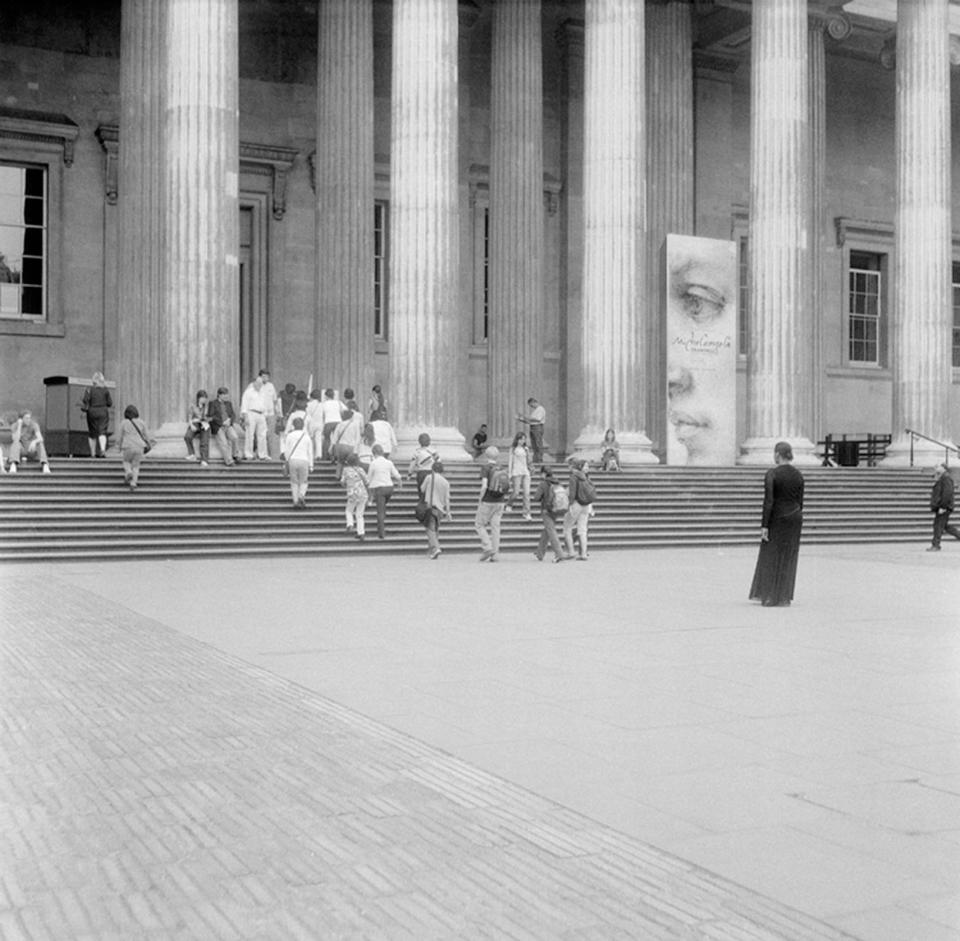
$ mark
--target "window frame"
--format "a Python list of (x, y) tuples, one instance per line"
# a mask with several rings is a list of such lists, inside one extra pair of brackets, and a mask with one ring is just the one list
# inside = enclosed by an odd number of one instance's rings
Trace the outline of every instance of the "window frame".
[[(10, 161), (0, 158), (0, 169), (9, 168), (25, 174), (31, 172), (40, 172), (42, 176), (42, 192), (40, 196), (42, 207), (42, 218), (39, 223), (26, 220), (5, 222), (0, 216), (0, 228), (22, 229), (25, 237), (27, 230), (40, 231), (41, 245), (39, 254), (20, 255), (20, 280), (12, 283), (17, 284), (17, 312), (4, 312), (0, 298), (0, 320), (23, 322), (35, 324), (46, 322), (48, 305), (47, 300), (49, 285), (48, 277), (49, 197), (48, 168), (42, 164), (32, 164), (19, 161)], [(32, 285), (30, 281), (24, 281), (28, 258), (33, 259), (39, 258), (41, 270), (39, 285), (41, 293), (40, 311), (36, 313), (24, 313), (23, 308), (23, 287)], [(24, 178), (21, 199), (36, 199), (36, 194), (28, 194), (26, 180)]]
[[(852, 247), (845, 252), (846, 283), (844, 296), (843, 353), (844, 365), (854, 368), (881, 369), (888, 367), (887, 352), (889, 345), (890, 310), (889, 295), (890, 261), (889, 253), (873, 250), (868, 251)], [(864, 297), (876, 297), (877, 312), (874, 316), (868, 313), (854, 310), (853, 298), (856, 293), (854, 280), (860, 276), (865, 283), (876, 282), (876, 292), (863, 292)], [(875, 359), (853, 358), (853, 344), (875, 344)], [(875, 322), (876, 337), (855, 336), (854, 325), (861, 322), (865, 326)], [(876, 267), (853, 266), (854, 255), (868, 256), (876, 261)]]
[(73, 143), (79, 128), (62, 117), (58, 120), (24, 119), (19, 113), (13, 118), (0, 109), (0, 161), (7, 165), (40, 167), (46, 171), (46, 176), (45, 305), (44, 314), (39, 317), (0, 317), (0, 335), (26, 335), (61, 337), (65, 335), (62, 280), (64, 225), (64, 168), (72, 165)]

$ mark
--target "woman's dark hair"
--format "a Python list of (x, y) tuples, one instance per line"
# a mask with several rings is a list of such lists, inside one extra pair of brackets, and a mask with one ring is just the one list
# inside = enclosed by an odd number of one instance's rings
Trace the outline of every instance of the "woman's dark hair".
[(522, 438), (526, 443), (526, 436), (524, 432), (521, 431), (516, 433), (511, 444), (511, 448), (517, 447)]
[(364, 425), (362, 434), (363, 440), (366, 444), (372, 446), (375, 442), (375, 432), (370, 423)]
[(129, 404), (125, 409), (123, 414), (125, 419), (134, 419), (139, 418), (139, 412), (135, 405)]
[(359, 456), (355, 452), (351, 452), (344, 461), (347, 466), (355, 466), (359, 465)]
[(321, 390), (317, 389), (313, 389), (310, 393), (310, 399), (315, 400), (322, 400), (322, 394)]
[(792, 461), (794, 456), (790, 443), (786, 441), (778, 441), (774, 448), (774, 454), (779, 456), (786, 460)]
[(207, 391), (203, 389), (199, 389), (196, 394), (196, 401), (198, 404), (201, 398), (209, 399)]

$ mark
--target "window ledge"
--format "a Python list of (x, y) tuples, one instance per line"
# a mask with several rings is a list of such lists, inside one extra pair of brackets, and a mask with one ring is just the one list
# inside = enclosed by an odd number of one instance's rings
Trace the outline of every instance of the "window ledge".
[(65, 337), (65, 328), (63, 324), (54, 324), (42, 322), (30, 322), (18, 320), (8, 320), (0, 319), (0, 335), (14, 335), (48, 337)]
[(842, 366), (826, 366), (826, 376), (837, 378), (848, 378), (872, 380), (892, 380), (892, 372), (889, 368), (869, 365), (856, 366), (846, 365)]

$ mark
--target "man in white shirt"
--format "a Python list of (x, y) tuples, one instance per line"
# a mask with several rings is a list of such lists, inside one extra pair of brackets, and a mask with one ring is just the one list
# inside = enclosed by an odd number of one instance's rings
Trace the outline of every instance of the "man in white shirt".
[(257, 456), (262, 460), (269, 460), (266, 423), (263, 410), (262, 391), (263, 381), (259, 376), (246, 387), (241, 400), (241, 415), (245, 428), (244, 454), (245, 460), (252, 460), (254, 456), (254, 443), (256, 443)]
[(546, 414), (545, 409), (535, 397), (530, 397), (527, 402), (529, 412), (528, 417), (518, 416), (518, 420), (529, 426), (529, 433), (530, 445), (533, 452), (533, 461), (537, 464), (542, 463), (544, 429)]
[(337, 396), (334, 388), (326, 388), (324, 392), (320, 410), (323, 425), (322, 436), (322, 459), (327, 460), (331, 458), (331, 437), (337, 426), (342, 420), (343, 405)]
[(279, 455), (279, 438), (277, 426), (278, 417), (282, 415), (282, 404), (278, 393), (271, 380), (269, 370), (261, 369), (258, 373), (262, 383), (260, 393), (266, 429), (267, 445), (266, 457), (271, 460)]
[(390, 422), (384, 419), (369, 421), (374, 433), (374, 443), (380, 445), (383, 449), (385, 457), (389, 458), (391, 453), (396, 450), (398, 443), (393, 427)]

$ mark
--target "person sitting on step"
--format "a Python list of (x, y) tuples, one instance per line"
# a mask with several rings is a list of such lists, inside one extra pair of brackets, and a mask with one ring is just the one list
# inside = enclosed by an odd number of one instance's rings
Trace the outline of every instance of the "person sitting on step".
[(44, 475), (51, 473), (42, 433), (28, 409), (21, 412), (11, 431), (11, 443), (9, 457), (9, 473), (16, 474), (21, 460), (35, 460), (40, 461)]

